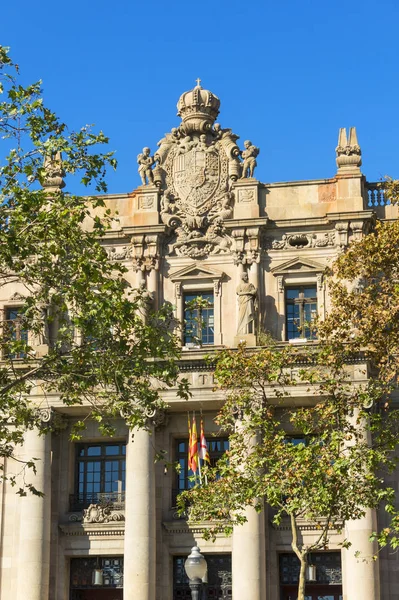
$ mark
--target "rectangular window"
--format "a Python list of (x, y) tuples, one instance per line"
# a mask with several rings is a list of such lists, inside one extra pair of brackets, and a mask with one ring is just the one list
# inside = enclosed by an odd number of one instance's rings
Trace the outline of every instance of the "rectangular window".
[[(193, 476), (193, 472), (188, 467), (188, 440), (176, 440), (176, 460), (179, 466), (179, 471), (177, 474), (177, 478), (176, 487), (173, 491), (172, 504), (176, 505), (176, 498), (179, 493), (193, 487), (196, 483), (191, 479)], [(207, 440), (208, 449), (212, 467), (218, 461), (229, 448), (229, 442), (228, 438), (212, 438)], [(199, 449), (199, 442), (198, 444), (198, 451)]]
[(184, 294), (184, 345), (190, 344), (199, 345), (214, 345), (214, 295), (210, 292), (191, 292)]
[(302, 286), (293, 288), (286, 288), (285, 293), (286, 315), (286, 322), (287, 340), (302, 338), (307, 339), (315, 339), (315, 333), (313, 324), (317, 316), (317, 291), (316, 286)]
[(15, 352), (6, 350), (6, 353), (9, 358), (16, 359), (20, 359), (26, 357), (25, 349), (28, 342), (28, 331), (24, 328), (22, 319), (23, 315), (21, 307), (10, 307), (5, 309), (4, 337), (13, 344)]
[(126, 443), (90, 443), (88, 444), (77, 444), (76, 451), (76, 462), (75, 493), (71, 499), (71, 510), (81, 510), (88, 507), (92, 503), (124, 503), (126, 456)]
[[(112, 598), (112, 600), (122, 600), (123, 590), (123, 557), (117, 557), (91, 556), (83, 558), (72, 558), (70, 564), (70, 600), (91, 600), (95, 597), (102, 598)], [(107, 594), (104, 590), (113, 590)]]
[[(231, 600), (232, 596), (231, 554), (204, 554), (207, 564), (207, 582), (203, 584), (203, 593), (202, 598), (225, 600)], [(184, 562), (188, 556), (175, 556), (173, 560), (173, 600), (191, 600), (192, 597), (187, 576), (184, 567)]]

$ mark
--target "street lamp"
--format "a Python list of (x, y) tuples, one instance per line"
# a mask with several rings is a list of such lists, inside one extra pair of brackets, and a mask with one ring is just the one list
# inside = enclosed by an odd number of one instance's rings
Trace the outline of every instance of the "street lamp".
[(192, 600), (199, 600), (199, 595), (202, 584), (202, 581), (206, 574), (207, 570), (207, 564), (205, 558), (200, 552), (199, 547), (195, 546), (191, 549), (191, 553), (186, 560), (184, 565), (186, 573), (189, 579), (189, 584), (191, 592)]

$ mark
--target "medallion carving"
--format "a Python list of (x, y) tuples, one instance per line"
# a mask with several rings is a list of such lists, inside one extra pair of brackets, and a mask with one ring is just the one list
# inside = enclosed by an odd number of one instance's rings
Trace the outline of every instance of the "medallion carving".
[(316, 248), (331, 247), (335, 246), (335, 231), (331, 232), (327, 232), (320, 235), (312, 233), (288, 234), (284, 234), (279, 240), (268, 237), (263, 237), (263, 247), (267, 249), (278, 250), (300, 249), (305, 248)]

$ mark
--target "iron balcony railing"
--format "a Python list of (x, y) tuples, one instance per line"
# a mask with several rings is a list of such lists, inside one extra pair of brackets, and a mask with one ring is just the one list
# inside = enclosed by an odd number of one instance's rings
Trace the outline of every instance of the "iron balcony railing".
[(87, 493), (70, 494), (70, 499), (69, 506), (70, 512), (81, 511), (87, 508), (90, 504), (111, 505), (116, 510), (124, 510), (125, 504), (125, 492), (111, 492), (91, 493), (87, 492)]

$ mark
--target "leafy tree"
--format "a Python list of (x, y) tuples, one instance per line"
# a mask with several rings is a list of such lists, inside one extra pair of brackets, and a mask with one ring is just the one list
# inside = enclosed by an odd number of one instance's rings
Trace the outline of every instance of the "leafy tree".
[[(109, 419), (122, 413), (130, 426), (143, 426), (147, 414), (161, 404), (158, 389), (175, 383), (177, 371), (173, 358), (177, 356), (177, 344), (171, 332), (171, 313), (167, 306), (157, 314), (151, 312), (143, 322), (140, 306), (146, 301), (141, 291), (131, 291), (124, 278), (125, 267), (110, 262), (101, 241), (112, 220), (101, 196), (91, 197), (75, 196), (61, 190), (64, 175), (77, 175), (84, 186), (91, 186), (98, 192), (106, 192), (105, 174), (108, 167), (115, 168), (116, 163), (112, 152), (101, 153), (101, 146), (109, 142), (103, 132), (95, 133), (89, 125), (72, 132), (43, 102), (40, 82), (23, 87), (19, 82), (18, 66), (13, 63), (6, 48), (0, 46), (0, 131), (2, 138), (0, 170), (0, 288), (4, 299), (9, 298), (16, 285), (20, 299), (18, 311), (9, 311), (0, 323), (0, 456), (12, 456), (15, 445), (22, 442), (24, 430), (40, 425), (36, 408), (46, 407), (48, 394), (57, 394), (65, 405), (86, 404), (88, 417), (96, 419), (104, 433), (112, 433)], [(85, 425), (83, 420), (76, 424), (74, 435)]]
[[(270, 346), (251, 353), (242, 346), (237, 350), (224, 350), (216, 356), (215, 377), (221, 389), (225, 391), (226, 400), (218, 416), (218, 422), (223, 430), (230, 433), (230, 450), (214, 469), (205, 469), (209, 484), (183, 493), (179, 499), (181, 510), (188, 508), (191, 521), (209, 520), (208, 537), (219, 531), (230, 534), (233, 526), (245, 523), (244, 508), (251, 506), (260, 511), (265, 503), (273, 509), (275, 524), (288, 517), (292, 534), (292, 548), (301, 563), (297, 598), (304, 600), (306, 563), (309, 553), (327, 547), (331, 530), (340, 529), (345, 520), (362, 518), (367, 508), (376, 508), (382, 500), (391, 501), (393, 492), (384, 488), (382, 479), (377, 473), (380, 468), (394, 468), (390, 453), (397, 443), (396, 419), (384, 419), (377, 413), (368, 414), (364, 407), (369, 406), (379, 397), (379, 388), (370, 382), (354, 386), (348, 369), (341, 366), (327, 346), (308, 352), (284, 346)], [(313, 524), (319, 532), (318, 538), (310, 544), (304, 543), (299, 532), (299, 523), (303, 519)], [(302, 396), (308, 394), (308, 402), (298, 408), (293, 401), (299, 385)], [(369, 432), (373, 432), (373, 444), (369, 439)]]

